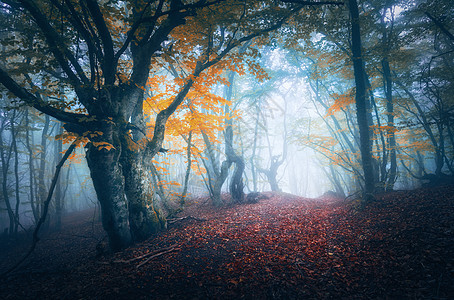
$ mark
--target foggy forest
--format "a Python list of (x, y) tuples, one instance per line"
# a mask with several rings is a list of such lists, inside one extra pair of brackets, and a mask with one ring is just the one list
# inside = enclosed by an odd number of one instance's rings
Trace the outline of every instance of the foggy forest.
[(450, 0), (103, 0), (0, 0), (0, 299), (454, 299), (454, 2)]

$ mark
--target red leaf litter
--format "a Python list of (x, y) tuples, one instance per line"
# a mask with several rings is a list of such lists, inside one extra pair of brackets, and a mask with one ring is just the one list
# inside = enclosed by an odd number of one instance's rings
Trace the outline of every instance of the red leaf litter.
[[(206, 199), (191, 199), (190, 205), (180, 217), (189, 216), (172, 224), (168, 230), (120, 253), (98, 256), (95, 250), (104, 234), (98, 221), (86, 213), (74, 218), (60, 233), (46, 233), (32, 257), (22, 267), (1, 280), (0, 299), (272, 299), (454, 299), (454, 186), (410, 191), (398, 191), (377, 196), (376, 201), (362, 208), (354, 201), (331, 198), (307, 199), (283, 193), (265, 193), (268, 199), (261, 199), (258, 203), (217, 208), (208, 205)], [(4, 271), (20, 257), (21, 251), (26, 251), (26, 243), (1, 245), (0, 270)]]

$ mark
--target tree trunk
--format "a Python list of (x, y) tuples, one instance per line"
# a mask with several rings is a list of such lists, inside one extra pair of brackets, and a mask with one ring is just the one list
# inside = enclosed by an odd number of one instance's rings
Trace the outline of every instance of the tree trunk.
[(202, 134), (206, 147), (206, 151), (208, 158), (208, 163), (202, 160), (206, 168), (209, 181), (209, 190), (212, 201), (215, 206), (221, 206), (223, 203), (221, 197), (221, 193), (222, 187), (224, 183), (228, 176), (228, 171), (231, 165), (231, 163), (228, 159), (222, 162), (221, 166), (219, 166), (218, 158), (215, 154), (215, 150), (213, 149), (213, 145), (206, 134), (202, 130)]
[(331, 163), (329, 167), (330, 169), (331, 175), (335, 189), (335, 190), (338, 195), (343, 195), (341, 196), (345, 197), (345, 192), (340, 181), (339, 180), (338, 175), (332, 164)]
[(169, 215), (173, 215), (174, 211), (168, 204), (169, 195), (168, 195), (163, 187), (163, 180), (160, 173), (159, 173), (154, 165), (154, 163), (150, 163), (149, 166), (152, 175), (151, 178), (151, 182), (152, 180), (154, 190), (159, 197), (160, 201), (164, 208), (168, 211)]
[(245, 168), (245, 164), (241, 156), (236, 155), (232, 161), (234, 164), (235, 162), (235, 168), (230, 185), (230, 193), (235, 202), (240, 203), (244, 202), (244, 194), (243, 173)]
[[(243, 173), (245, 168), (245, 164), (243, 158), (236, 153), (233, 147), (233, 122), (231, 118), (226, 121), (225, 138), (226, 156), (230, 164), (235, 163), (235, 170), (231, 182), (229, 190), (234, 202), (241, 203), (244, 199), (244, 194)], [(233, 71), (230, 71), (228, 75), (228, 80), (231, 84), (225, 87), (225, 99), (230, 102), (232, 99), (235, 74)], [(225, 114), (228, 115), (230, 114), (230, 109), (227, 104), (225, 107)]]
[(284, 100), (283, 123), (284, 127), (283, 134), (283, 153), (281, 159), (279, 155), (272, 155), (272, 148), (269, 137), (268, 131), (266, 131), (266, 136), (268, 147), (269, 154), (270, 158), (270, 164), (269, 169), (263, 169), (257, 166), (257, 169), (262, 173), (266, 175), (272, 191), (280, 191), (277, 178), (278, 171), (279, 167), (283, 164), (287, 156), (287, 127), (286, 123), (287, 117), (286, 118), (287, 110), (287, 102), (284, 95)]
[(250, 160), (252, 177), (253, 183), (253, 192), (257, 192), (257, 171), (255, 165), (256, 165), (255, 158), (257, 149), (258, 133), (260, 110), (259, 103), (257, 103), (256, 106), (256, 111), (257, 111), (255, 123), (254, 134), (252, 153)]
[(395, 182), (396, 181), (397, 169), (396, 141), (394, 128), (394, 108), (392, 94), (392, 81), (389, 62), (386, 56), (382, 62), (385, 85), (386, 104), (387, 110), (387, 116), (388, 120), (387, 124), (388, 128), (388, 142), (390, 154), (390, 166), (388, 180), (386, 186), (386, 190), (392, 190)]
[(29, 118), (30, 109), (28, 108), (27, 107), (25, 114), (25, 122), (26, 138), (25, 136), (26, 142), (26, 147), (28, 152), (29, 172), (29, 191), (30, 203), (35, 223), (37, 223), (39, 219), (39, 217), (36, 206), (35, 199), (35, 195), (34, 184), (35, 180), (34, 171), (34, 159), (33, 150), (31, 146), (30, 139), (31, 139), (30, 135)]
[[(367, 119), (368, 126), (369, 132), (369, 147), (372, 154), (373, 148), (373, 141), (376, 140), (374, 131), (372, 126), (374, 125), (373, 119), (372, 108), (373, 103), (375, 102), (374, 97), (372, 85), (371, 85), (368, 73), (366, 71), (365, 61), (361, 59), (363, 64), (363, 72), (365, 83), (365, 99)], [(374, 180), (374, 191), (376, 187), (375, 182), (379, 182), (380, 176), (380, 172), (379, 168), (380, 162), (376, 158), (371, 155), (372, 169)]]
[(180, 197), (180, 209), (183, 209), (185, 204), (185, 199), (187, 194), (189, 179), (191, 171), (191, 166), (192, 160), (191, 156), (192, 138), (192, 131), (190, 131), (188, 136), (187, 143), (187, 166), (184, 181), (183, 189), (182, 193)]
[(444, 133), (444, 127), (442, 123), (440, 122), (436, 122), (436, 124), (438, 128), (438, 138), (439, 142), (438, 143), (438, 147), (436, 150), (436, 168), (435, 173), (438, 177), (443, 175), (442, 169), (443, 171), (444, 163), (445, 150)]
[(231, 120), (226, 123), (228, 124), (225, 130), (225, 134), (226, 154), (229, 165), (233, 163), (235, 164), (235, 168), (233, 176), (230, 185), (229, 190), (234, 202), (241, 203), (244, 199), (244, 193), (243, 188), (244, 190), (243, 178), (242, 178), (245, 167), (245, 164), (243, 158), (237, 154), (235, 152), (233, 148), (233, 130)]
[(94, 187), (102, 210), (102, 223), (104, 228), (108, 235), (109, 240), (109, 244), (112, 250), (117, 251), (126, 247), (132, 243), (132, 238), (129, 226), (129, 215), (125, 192), (125, 184), (119, 160), (121, 149), (119, 144), (114, 145), (115, 149), (113, 148), (109, 150), (97, 148), (89, 143), (86, 157)]
[[(56, 217), (55, 223), (56, 221), (55, 226), (57, 230), (61, 230), (61, 222), (63, 207), (63, 197), (61, 181), (61, 176), (56, 177), (55, 196), (55, 219)], [(55, 141), (55, 160), (56, 164), (58, 164), (62, 158), (62, 154), (63, 148), (62, 141), (61, 139)], [(63, 133), (63, 129), (62, 124), (58, 121), (57, 128), (57, 134), (61, 134)]]
[(102, 129), (103, 134), (101, 141), (108, 143), (113, 147), (109, 149), (105, 148), (97, 147), (91, 143), (88, 144), (88, 148), (86, 153), (86, 157), (93, 183), (102, 212), (102, 223), (109, 239), (109, 244), (112, 250), (117, 251), (130, 245), (133, 242), (130, 230), (128, 207), (125, 191), (125, 181), (120, 162), (120, 155), (122, 151), (118, 135), (114, 130), (112, 123), (106, 123)]
[(360, 133), (360, 145), (362, 165), (364, 174), (364, 186), (365, 200), (370, 199), (373, 194), (375, 188), (373, 168), (371, 151), (369, 126), (367, 118), (366, 93), (365, 82), (365, 73), (363, 65), (360, 30), (358, 6), (356, 0), (349, 0), (349, 8), (351, 17), (352, 37), (352, 56), (354, 71), (356, 90), (356, 98), (357, 120)]
[[(375, 99), (371, 99), (374, 109), (377, 121), (377, 125), (379, 129), (380, 136), (382, 157), (381, 158), (381, 163), (379, 163), (379, 170), (380, 175), (378, 179), (376, 177), (376, 182), (384, 183), (382, 184), (385, 185), (387, 178), (388, 174), (387, 169), (388, 159), (387, 144), (385, 140), (385, 138), (380, 119), (380, 116)], [(377, 143), (377, 150), (381, 149), (380, 148), (379, 144), (377, 139), (376, 145)], [(382, 187), (380, 184), (380, 188)]]
[(224, 183), (228, 176), (228, 171), (231, 165), (231, 163), (227, 160), (222, 162), (219, 174), (215, 179), (213, 183), (212, 188), (211, 195), (213, 203), (216, 206), (221, 206), (223, 203), (221, 196), (222, 187)]
[(153, 200), (153, 192), (151, 180), (139, 154), (131, 151), (125, 150), (123, 146), (123, 152), (129, 152), (126, 158), (122, 157), (121, 164), (125, 181), (125, 193), (127, 200), (129, 215), (130, 229), (132, 237), (134, 241), (142, 241), (165, 227), (165, 220), (160, 212), (155, 207)]
[[(7, 147), (3, 140), (3, 133), (5, 126), (6, 121), (6, 117), (1, 120), (0, 135), (0, 156), (2, 165), (2, 195), (7, 209), (9, 220), (9, 234), (12, 235), (15, 225), (15, 216), (11, 204), (9, 197), (8, 184), (8, 173), (12, 150), (11, 146)], [(5, 149), (9, 149), (7, 153), (5, 153)]]
[(270, 166), (269, 170), (258, 168), (261, 173), (265, 174), (267, 178), (270, 185), (271, 190), (274, 191), (280, 191), (280, 190), (277, 179), (277, 173), (278, 169), (283, 162), (285, 160), (281, 160), (280, 161), (279, 156), (273, 156), (271, 159)]
[(100, 147), (97, 141), (89, 144), (86, 156), (94, 186), (102, 211), (102, 224), (108, 235), (111, 249), (115, 251), (125, 248), (134, 242), (143, 240), (165, 227), (165, 218), (155, 207), (153, 200), (153, 192), (151, 179), (144, 163), (144, 156), (143, 149), (131, 139), (127, 129), (123, 129), (115, 124), (106, 122), (100, 129), (103, 133), (99, 138), (99, 142), (108, 143), (110, 147), (104, 148)]
[(41, 145), (39, 161), (38, 180), (38, 186), (39, 204), (37, 204), (38, 211), (38, 215), (41, 215), (42, 208), (44, 204), (47, 194), (45, 183), (45, 173), (46, 159), (47, 145), (47, 141), (50, 119), (48, 115), (45, 115), (45, 121), (41, 137)]
[(13, 116), (11, 119), (11, 131), (12, 145), (12, 149), (14, 153), (14, 166), (15, 188), (15, 215), (14, 217), (15, 219), (14, 234), (17, 234), (18, 230), (18, 227), (20, 223), (19, 216), (20, 205), (20, 201), (19, 168), (19, 156), (16, 137), (18, 133), (15, 126), (15, 121), (16, 111), (13, 112)]

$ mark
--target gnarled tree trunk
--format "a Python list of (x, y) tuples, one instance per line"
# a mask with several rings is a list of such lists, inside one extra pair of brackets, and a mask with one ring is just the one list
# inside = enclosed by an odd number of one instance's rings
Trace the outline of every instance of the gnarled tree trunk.
[(152, 234), (165, 227), (165, 217), (154, 207), (152, 185), (150, 177), (144, 161), (147, 156), (142, 148), (132, 140), (127, 130), (118, 127), (114, 124), (106, 123), (102, 129), (103, 134), (99, 138), (101, 142), (109, 143), (109, 147), (100, 147), (96, 142), (89, 144), (86, 156), (92, 179), (102, 210), (102, 218), (103, 226), (108, 234), (112, 250), (118, 250), (129, 246), (132, 242), (144, 240)]
[(162, 214), (155, 207), (153, 200), (153, 192), (151, 179), (143, 162), (134, 155), (129, 154), (127, 158), (122, 158), (121, 164), (125, 181), (125, 193), (128, 204), (130, 226), (130, 230), (134, 241), (142, 241), (165, 227), (166, 222)]
[(115, 251), (129, 246), (133, 242), (130, 230), (128, 206), (125, 191), (125, 181), (122, 173), (122, 169), (119, 160), (120, 159), (121, 147), (119, 144), (114, 144), (115, 149), (113, 148), (109, 150), (97, 148), (89, 143), (86, 156), (92, 180), (99, 202), (101, 206), (103, 227), (108, 235), (110, 248)]
[[(231, 118), (226, 121), (225, 137), (226, 151), (227, 160), (230, 164), (235, 163), (235, 169), (230, 185), (230, 193), (232, 197), (235, 202), (239, 203), (243, 202), (244, 198), (244, 193), (243, 174), (245, 167), (244, 159), (236, 153), (233, 147), (233, 123)], [(231, 101), (233, 93), (233, 85), (234, 77), (235, 73), (231, 70), (228, 75), (229, 85), (225, 87), (225, 96), (226, 100)], [(225, 113), (228, 114), (230, 113), (229, 107), (225, 105)]]

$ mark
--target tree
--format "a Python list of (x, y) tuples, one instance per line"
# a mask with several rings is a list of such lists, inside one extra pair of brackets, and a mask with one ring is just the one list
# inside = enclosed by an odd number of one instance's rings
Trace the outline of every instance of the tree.
[(362, 53), (362, 49), (360, 28), (358, 6), (356, 0), (349, 0), (348, 6), (349, 8), (351, 19), (352, 43), (352, 56), (354, 71), (356, 92), (355, 103), (356, 101), (357, 119), (360, 135), (360, 141), (361, 159), (364, 176), (364, 188), (365, 200), (370, 199), (375, 189), (371, 151), (368, 118), (367, 120), (366, 97), (365, 74)]
[[(226, 156), (228, 164), (235, 163), (235, 168), (229, 188), (231, 196), (235, 202), (239, 203), (243, 202), (244, 198), (244, 193), (243, 174), (245, 167), (245, 165), (243, 157), (237, 154), (234, 149), (233, 144), (233, 119), (228, 106), (226, 106), (225, 111), (227, 116), (225, 134), (225, 148)], [(225, 87), (225, 98), (228, 102), (232, 100), (234, 80), (235, 73), (231, 71), (228, 74), (229, 85)]]
[(16, 218), (16, 214), (13, 207), (13, 204), (10, 198), (10, 191), (8, 187), (10, 163), (13, 153), (14, 143), (15, 145), (14, 138), (10, 143), (4, 142), (3, 134), (9, 126), (12, 138), (15, 136), (14, 127), (13, 123), (16, 122), (16, 112), (14, 111), (7, 114), (3, 115), (0, 121), (0, 155), (2, 171), (2, 198), (5, 203), (8, 214), (9, 220), (9, 234), (13, 234), (15, 229), (18, 222)]
[[(273, 155), (273, 148), (271, 145), (268, 129), (265, 133), (267, 142), (269, 157), (269, 164), (268, 169), (262, 168), (257, 164), (256, 166), (257, 170), (265, 175), (272, 191), (281, 191), (278, 181), (278, 172), (279, 168), (285, 161), (287, 157), (288, 140), (287, 139), (287, 113), (288, 115), (287, 107), (288, 95), (291, 90), (291, 88), (281, 95), (284, 102), (284, 107), (279, 107), (282, 111), (283, 125), (282, 148), (282, 154), (278, 155)], [(264, 123), (265, 121), (265, 116), (263, 115)]]

